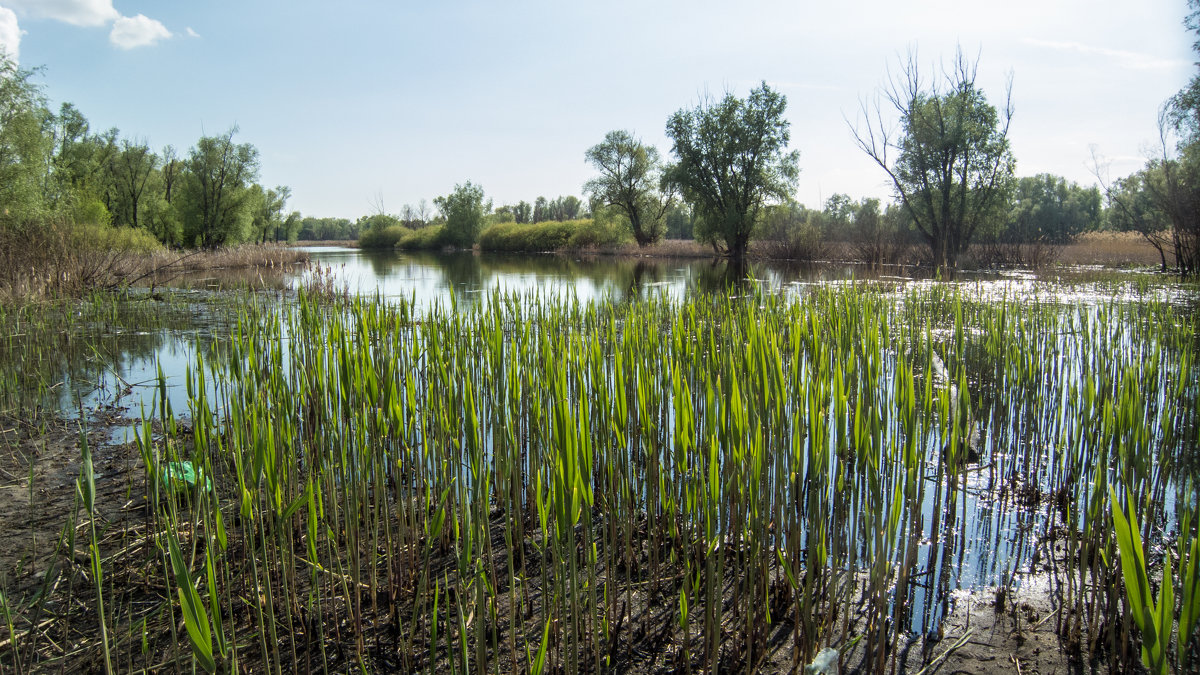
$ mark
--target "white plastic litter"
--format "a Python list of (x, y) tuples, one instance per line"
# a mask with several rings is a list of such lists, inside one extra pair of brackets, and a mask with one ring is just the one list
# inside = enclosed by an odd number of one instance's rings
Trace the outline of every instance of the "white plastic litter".
[(805, 675), (840, 675), (839, 666), (839, 654), (838, 650), (828, 647), (823, 649), (817, 654), (812, 663), (806, 666), (804, 670)]

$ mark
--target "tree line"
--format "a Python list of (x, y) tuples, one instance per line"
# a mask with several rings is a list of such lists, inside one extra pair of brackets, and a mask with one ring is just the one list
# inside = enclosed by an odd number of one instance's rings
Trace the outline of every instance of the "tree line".
[(285, 211), (291, 192), (286, 186), (266, 187), (258, 183), (260, 155), (252, 144), (235, 142), (236, 126), (217, 136), (202, 136), (192, 148), (181, 154), (169, 145), (156, 153), (143, 139), (122, 136), (117, 129), (96, 130), (76, 106), (64, 102), (56, 113), (50, 109), (30, 71), (21, 69), (0, 54), (0, 215), (9, 227), (18, 229), (57, 223), (126, 227), (147, 232), (166, 245), (211, 248), (236, 243), (284, 240), (299, 234), (301, 214)]
[[(955, 269), (969, 249), (1006, 262), (1035, 263), (1041, 247), (1061, 246), (1084, 232), (1105, 228), (1138, 232), (1159, 251), (1162, 263), (1190, 276), (1200, 271), (1200, 75), (1164, 105), (1160, 116), (1161, 152), (1136, 173), (1090, 189), (1049, 174), (1018, 177), (1008, 135), (1013, 112), (1010, 83), (997, 108), (976, 83), (977, 64), (959, 54), (927, 77), (913, 52), (862, 107), (850, 130), (856, 144), (888, 178), (893, 188), (893, 204), (838, 194), (814, 210), (796, 202), (800, 154), (792, 147), (786, 97), (763, 82), (743, 99), (731, 93), (676, 110), (664, 124), (671, 146), (668, 158), (628, 130), (613, 130), (583, 154), (597, 174), (582, 186), (584, 199), (568, 195), (494, 207), (479, 184), (463, 183), (447, 194), (388, 215), (383, 209), (357, 219), (307, 217), (286, 210), (290, 189), (259, 185), (259, 153), (252, 144), (235, 142), (236, 127), (216, 136), (204, 136), (182, 155), (169, 146), (156, 153), (145, 141), (121, 136), (116, 129), (94, 131), (84, 115), (68, 102), (52, 113), (29, 73), (4, 58), (0, 63), (0, 213), (8, 224), (56, 220), (143, 229), (165, 245), (211, 247), (250, 241), (358, 238), (364, 246), (471, 247), (487, 225), (591, 222), (621, 228), (641, 247), (666, 237), (695, 239), (734, 259), (747, 255), (752, 242), (780, 257), (815, 258), (831, 240), (847, 243), (859, 259), (886, 263), (900, 245), (924, 247), (926, 260), (941, 269)], [(1200, 0), (1192, 0), (1187, 28), (1200, 33)]]

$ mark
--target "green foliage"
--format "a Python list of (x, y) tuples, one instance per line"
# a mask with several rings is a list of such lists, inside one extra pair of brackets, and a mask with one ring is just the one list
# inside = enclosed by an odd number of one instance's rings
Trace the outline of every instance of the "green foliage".
[(664, 236), (673, 239), (682, 239), (686, 240), (694, 238), (694, 224), (691, 211), (685, 204), (675, 204), (669, 209), (665, 218), (665, 229)]
[(469, 181), (463, 184), (457, 185), (451, 194), (437, 198), (433, 201), (445, 219), (443, 238), (444, 245), (466, 248), (470, 248), (478, 241), (484, 218), (491, 209), (491, 201), (485, 202), (483, 189)]
[(357, 239), (361, 230), (359, 224), (345, 218), (327, 218), (303, 217), (300, 221), (297, 238), (303, 240), (313, 240), (317, 241)]
[(657, 149), (643, 143), (629, 131), (610, 131), (604, 141), (586, 150), (585, 157), (601, 174), (584, 184), (584, 192), (603, 204), (621, 209), (629, 220), (633, 237), (640, 247), (661, 239), (665, 229), (665, 215), (672, 202), (671, 194), (662, 192), (662, 166)]
[(1036, 176), (1020, 178), (1017, 184), (1007, 225), (998, 237), (1002, 240), (1012, 242), (1042, 242), (1059, 245), (1070, 243), (1080, 234), (1099, 229), (1102, 214), (1100, 193), (1097, 187), (1084, 188), (1059, 176), (1048, 174), (1040, 174)]
[(1163, 675), (1168, 673), (1167, 647), (1172, 633), (1174, 614), (1173, 586), (1170, 557), (1165, 558), (1163, 576), (1157, 603), (1152, 594), (1137, 518), (1130, 503), (1122, 507), (1113, 488), (1109, 486), (1111, 510), (1115, 534), (1120, 554), (1120, 564), (1130, 611), (1135, 624), (1141, 632), (1142, 642), (1141, 655), (1143, 664), (1154, 674)]
[(82, 249), (105, 251), (118, 251), (143, 254), (161, 250), (163, 246), (154, 235), (144, 229), (127, 227), (115, 227), (106, 225), (81, 223), (73, 226), (71, 230), (71, 239), (73, 246)]
[[(960, 50), (951, 68), (944, 69), (944, 81), (927, 88), (923, 82), (914, 56), (910, 56), (900, 78), (884, 91), (884, 97), (900, 116), (901, 133), (893, 138), (880, 120), (878, 128), (871, 127), (870, 116), (866, 130), (853, 130), (860, 148), (890, 175), (898, 197), (931, 250), (935, 266), (951, 271), (975, 236), (1001, 226), (1006, 211), (1015, 165), (1007, 135), (1011, 112), (1011, 99), (1001, 115), (975, 84), (976, 66), (965, 59)], [(894, 161), (889, 159), (889, 150), (896, 153)]]
[(127, 140), (121, 142), (121, 150), (114, 154), (107, 167), (111, 209), (114, 224), (136, 227), (141, 226), (147, 201), (146, 197), (148, 188), (153, 185), (151, 179), (154, 175), (158, 162), (158, 158), (145, 143), (134, 143)]
[(50, 153), (53, 141), (43, 130), (43, 122), (48, 116), (40, 90), (31, 80), (33, 73), (21, 69), (4, 55), (0, 53), (0, 214), (18, 218), (27, 218), (43, 213), (46, 208), (43, 186), (48, 170), (45, 159)]
[(88, 197), (75, 203), (71, 211), (72, 220), (77, 223), (91, 225), (101, 225), (106, 226), (112, 224), (113, 219), (105, 204), (99, 199)]
[(396, 243), (396, 247), (405, 250), (429, 250), (440, 249), (450, 245), (446, 238), (445, 225), (434, 225), (411, 231)]
[(693, 110), (678, 110), (667, 122), (666, 133), (672, 140), (677, 163), (667, 169), (667, 178), (693, 206), (704, 227), (697, 229), (697, 239), (720, 245), (733, 257), (743, 257), (761, 212), (769, 199), (786, 200), (794, 189), (798, 174), (799, 151), (787, 152), (790, 124), (784, 117), (786, 97), (770, 89), (764, 82), (743, 101), (728, 93), (719, 103), (702, 102)]
[(825, 251), (825, 223), (828, 217), (821, 212), (807, 209), (803, 205), (791, 201), (787, 203), (766, 207), (759, 237), (763, 241), (765, 253), (771, 258), (810, 262), (822, 256)]
[(508, 252), (546, 252), (559, 250), (592, 248), (618, 245), (627, 240), (627, 235), (616, 224), (592, 219), (580, 219), (571, 221), (545, 221), (540, 223), (524, 224), (509, 221), (495, 224), (483, 231), (480, 238), (480, 249), (485, 251)]
[(184, 243), (212, 249), (222, 245), (245, 241), (253, 220), (251, 187), (258, 175), (258, 151), (252, 144), (235, 144), (232, 139), (238, 128), (234, 127), (221, 136), (201, 138), (185, 160), (181, 199), (183, 203), (183, 233)]
[(385, 214), (377, 214), (360, 219), (356, 225), (361, 233), (359, 240), (359, 247), (366, 249), (393, 249), (399, 241), (409, 234), (410, 230), (404, 227), (399, 219), (393, 216)]
[(291, 191), (287, 186), (277, 186), (272, 189), (266, 189), (255, 183), (250, 189), (248, 200), (251, 214), (251, 240), (257, 242), (280, 241), (288, 239), (286, 224), (283, 212)]

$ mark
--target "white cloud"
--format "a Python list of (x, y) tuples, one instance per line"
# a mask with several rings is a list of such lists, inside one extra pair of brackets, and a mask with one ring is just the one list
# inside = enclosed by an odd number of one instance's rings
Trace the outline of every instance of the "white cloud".
[(187, 36), (194, 38), (198, 38), (201, 36), (189, 26), (186, 28), (186, 32)]
[(110, 36), (110, 41), (119, 48), (128, 50), (133, 48), (152, 45), (161, 40), (172, 37), (172, 33), (159, 21), (149, 18), (141, 14), (131, 17), (120, 17), (115, 20)]
[(7, 0), (7, 5), (31, 17), (53, 19), (79, 26), (102, 26), (121, 17), (114, 7), (111, 0)]
[(1144, 70), (1151, 69), (1165, 69), (1191, 65), (1186, 61), (1175, 59), (1167, 59), (1143, 53), (1123, 50), (1092, 46), (1076, 42), (1065, 42), (1031, 39), (1025, 39), (1026, 44), (1063, 51), (1072, 52), (1087, 56), (1098, 56), (1107, 58), (1117, 61), (1119, 65), (1127, 68)]
[(0, 7), (0, 47), (14, 63), (19, 59), (19, 45), (22, 32), (19, 27), (16, 15), (11, 9)]

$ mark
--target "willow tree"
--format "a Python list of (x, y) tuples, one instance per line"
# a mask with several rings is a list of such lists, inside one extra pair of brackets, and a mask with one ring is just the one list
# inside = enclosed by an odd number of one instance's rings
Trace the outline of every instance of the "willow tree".
[(586, 151), (585, 157), (601, 174), (586, 182), (582, 190), (593, 199), (619, 209), (628, 217), (634, 238), (639, 246), (645, 246), (659, 240), (665, 231), (665, 216), (672, 203), (670, 190), (663, 190), (662, 165), (657, 149), (644, 143), (627, 130), (609, 131), (602, 143), (597, 144)]
[[(1012, 114), (1011, 83), (1007, 89), (1004, 108), (999, 112), (976, 85), (977, 63), (969, 62), (959, 50), (950, 68), (943, 68), (941, 77), (927, 83), (917, 65), (915, 53), (910, 54), (899, 74), (886, 83), (872, 103), (862, 102), (862, 123), (851, 128), (858, 146), (890, 176), (896, 194), (921, 236), (930, 247), (933, 261), (940, 271), (955, 270), (959, 258), (980, 231), (1001, 225), (1014, 183), (1015, 162), (1010, 149), (1008, 132)], [(885, 120), (894, 112), (899, 116), (899, 131)]]
[(721, 247), (732, 259), (744, 258), (755, 227), (769, 202), (785, 202), (794, 191), (798, 174), (799, 151), (788, 151), (790, 124), (784, 117), (787, 97), (769, 88), (764, 82), (743, 101), (728, 93), (719, 103), (702, 102), (693, 110), (678, 110), (667, 122), (666, 133), (672, 140), (677, 162), (666, 171), (669, 184), (678, 187), (684, 198), (693, 205), (697, 218), (697, 236)]

